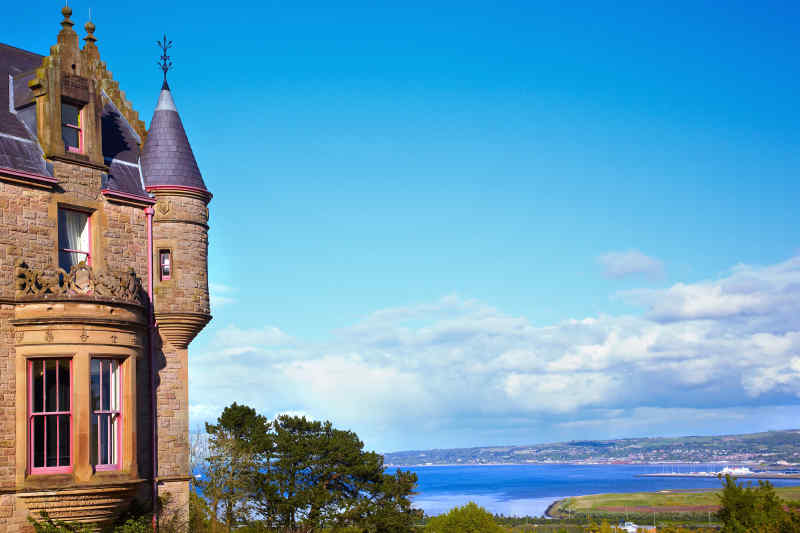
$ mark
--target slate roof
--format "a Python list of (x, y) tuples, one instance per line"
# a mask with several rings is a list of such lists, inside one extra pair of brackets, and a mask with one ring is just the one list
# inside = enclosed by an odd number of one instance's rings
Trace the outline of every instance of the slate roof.
[[(0, 167), (41, 175), (52, 176), (43, 158), (40, 146), (32, 131), (29, 130), (19, 116), (12, 111), (16, 107), (8, 101), (16, 88), (30, 92), (26, 85), (22, 84), (20, 80), (41, 64), (43, 56), (0, 43), (0, 100)], [(14, 102), (23, 103), (28, 95), (14, 95)]]
[(109, 174), (104, 184), (104, 188), (144, 196), (148, 196), (143, 187), (139, 161), (139, 148), (140, 138), (112, 102), (104, 98), (104, 107), (101, 114), (102, 148), (104, 159), (109, 168)]
[[(0, 98), (0, 167), (52, 177), (52, 173), (44, 159), (35, 132), (36, 125), (33, 97), (27, 83), (35, 74), (33, 70), (41, 66), (43, 56), (0, 43)], [(109, 167), (109, 174), (104, 178), (103, 187), (120, 192), (142, 196), (148, 196), (143, 187), (139, 162), (139, 150), (140, 138), (112, 102), (104, 94), (103, 99), (104, 106), (101, 115), (102, 149), (105, 162)]]
[(158, 104), (154, 112), (146, 142), (142, 151), (141, 160), (143, 174), (146, 186), (169, 185), (191, 187), (207, 190), (200, 172), (169, 88), (165, 81), (160, 94)]

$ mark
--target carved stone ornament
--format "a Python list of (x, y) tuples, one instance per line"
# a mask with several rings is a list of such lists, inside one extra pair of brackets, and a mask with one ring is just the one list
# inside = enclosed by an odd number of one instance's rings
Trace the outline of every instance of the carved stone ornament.
[(89, 337), (86, 327), (85, 329), (85, 326), (82, 330), (81, 336), (80, 337), (82, 341), (82, 342), (86, 343)]
[(24, 339), (25, 334), (24, 331), (19, 331), (17, 334), (16, 339), (17, 343), (21, 343)]
[(156, 207), (158, 211), (162, 216), (168, 214), (171, 209), (171, 201), (169, 200), (162, 200), (158, 202)]
[(145, 305), (146, 298), (141, 281), (132, 268), (121, 274), (102, 271), (96, 273), (84, 262), (73, 265), (69, 272), (57, 267), (49, 267), (43, 271), (32, 269), (21, 259), (15, 263), (16, 298), (52, 298), (84, 296)]

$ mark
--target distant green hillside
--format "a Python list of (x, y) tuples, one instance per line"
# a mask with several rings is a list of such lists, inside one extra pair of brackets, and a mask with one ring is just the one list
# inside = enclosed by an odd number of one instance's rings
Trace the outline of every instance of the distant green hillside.
[(508, 464), (577, 462), (586, 463), (649, 463), (662, 462), (739, 463), (759, 463), (776, 467), (791, 465), (800, 465), (800, 429), (737, 435), (640, 438), (613, 440), (587, 440), (520, 446), (501, 446), (431, 450), (404, 451), (383, 454), (387, 464), (400, 466), (436, 464)]

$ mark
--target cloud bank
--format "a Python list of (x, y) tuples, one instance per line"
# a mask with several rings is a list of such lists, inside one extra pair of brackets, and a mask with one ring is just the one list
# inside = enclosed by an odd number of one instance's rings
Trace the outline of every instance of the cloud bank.
[(190, 389), (193, 421), (212, 418), (234, 400), (250, 404), (266, 414), (282, 411), (307, 412), (358, 432), (369, 447), (381, 450), (538, 442), (568, 438), (748, 431), (789, 426), (800, 414), (800, 256), (769, 267), (737, 266), (721, 279), (623, 293), (624, 297), (647, 308), (641, 315), (597, 316), (565, 321), (543, 327), (534, 325), (524, 317), (512, 316), (479, 301), (452, 295), (425, 304), (377, 310), (323, 344), (303, 342), (271, 325), (252, 330), (222, 327), (205, 353), (192, 354)]

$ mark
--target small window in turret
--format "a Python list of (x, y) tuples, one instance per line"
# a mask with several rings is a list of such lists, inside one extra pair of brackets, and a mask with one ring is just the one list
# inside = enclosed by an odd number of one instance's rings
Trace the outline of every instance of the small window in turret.
[(171, 279), (172, 262), (171, 259), (171, 250), (160, 250), (159, 254), (160, 272), (160, 278), (162, 281)]
[(83, 153), (83, 134), (81, 120), (81, 107), (67, 102), (62, 102), (62, 108), (61, 112), (62, 122), (62, 137), (66, 151), (76, 153)]

